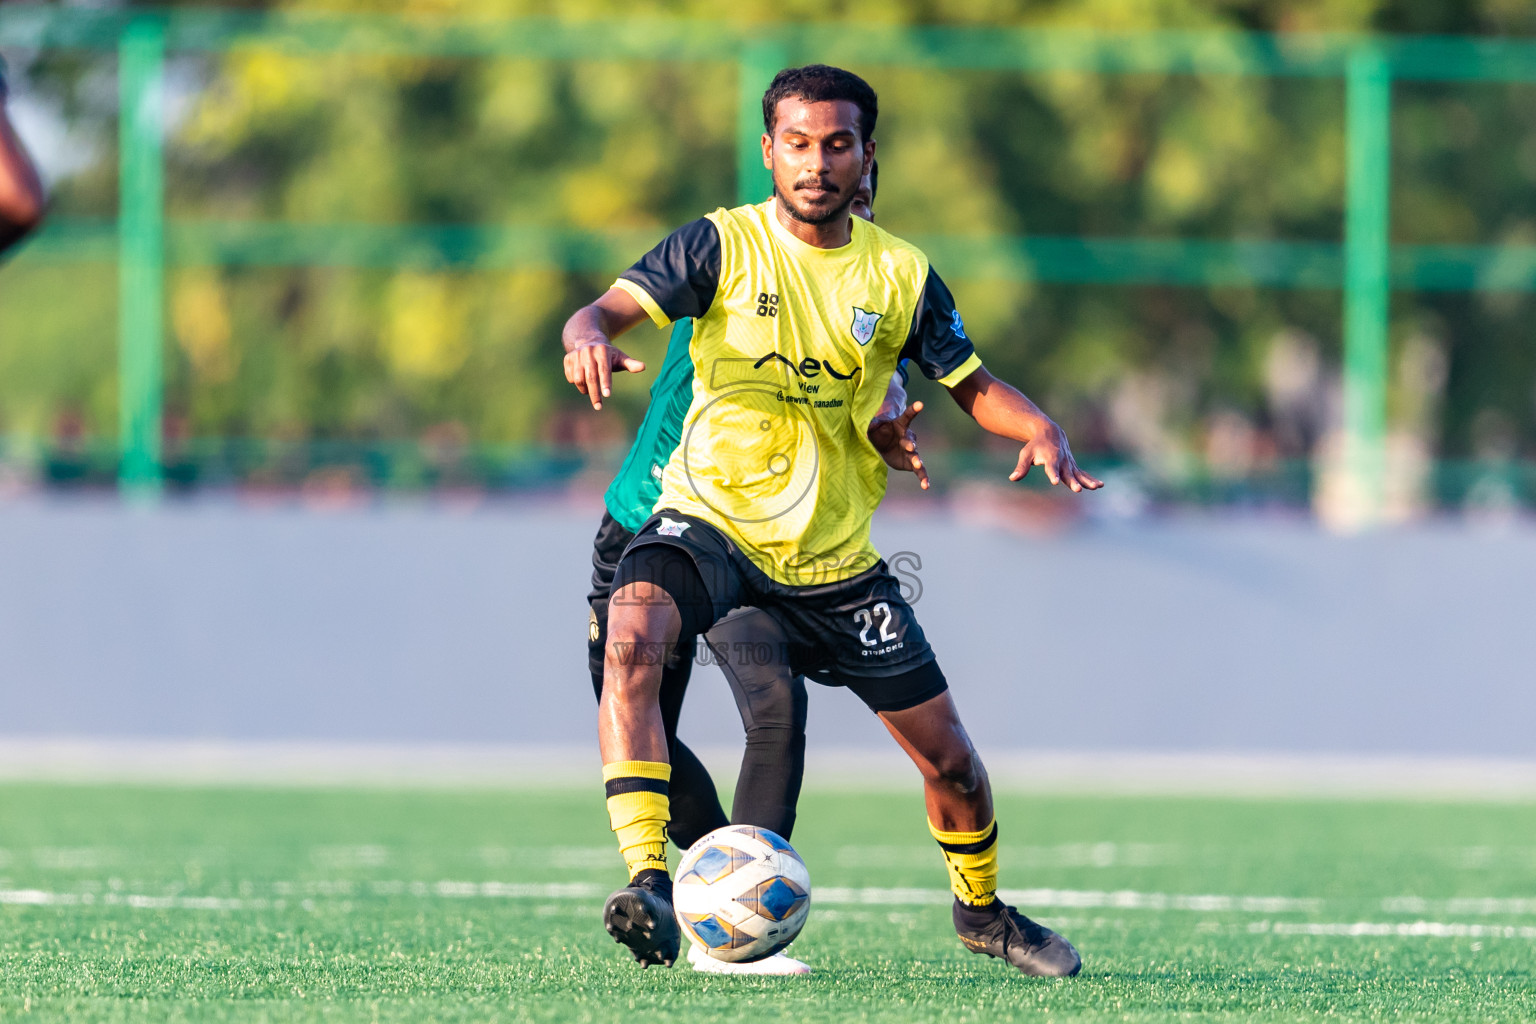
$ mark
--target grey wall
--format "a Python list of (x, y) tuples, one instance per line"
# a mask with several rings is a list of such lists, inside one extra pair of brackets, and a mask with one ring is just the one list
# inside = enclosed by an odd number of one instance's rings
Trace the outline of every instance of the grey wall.
[[(212, 500), (140, 511), (107, 502), (24, 501), (0, 504), (0, 735), (583, 744), (593, 736), (593, 704), (584, 664), (589, 543), (600, 512), (594, 506), (509, 503), (462, 509), (430, 504), (323, 511)], [(883, 552), (912, 551), (922, 556), (920, 614), (974, 736), (984, 748), (1313, 751), (1536, 757), (1531, 581), (1536, 578), (1536, 528), (1480, 533), (1442, 524), (1340, 539), (1293, 521), (1191, 520), (1084, 526), (1050, 537), (1029, 537), (946, 517), (877, 519), (876, 538)], [(847, 693), (813, 687), (811, 743), (819, 748), (890, 744), (883, 731)], [(703, 745), (735, 738), (740, 725), (717, 670), (698, 672), (683, 733)]]

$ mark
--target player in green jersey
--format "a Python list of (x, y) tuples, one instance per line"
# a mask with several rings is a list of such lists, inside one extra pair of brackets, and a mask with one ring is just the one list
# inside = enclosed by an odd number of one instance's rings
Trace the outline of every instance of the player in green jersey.
[(0, 255), (10, 248), (41, 224), (45, 206), (45, 193), (37, 171), (10, 122), (6, 109), (8, 94), (4, 61), (0, 58)]

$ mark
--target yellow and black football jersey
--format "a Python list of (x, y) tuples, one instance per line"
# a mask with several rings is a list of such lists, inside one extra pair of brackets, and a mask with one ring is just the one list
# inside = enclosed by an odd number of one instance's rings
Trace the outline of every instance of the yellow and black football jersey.
[(930, 378), (952, 387), (980, 365), (949, 291), (916, 247), (859, 218), (852, 218), (852, 242), (838, 249), (819, 249), (796, 238), (779, 223), (772, 199), (760, 204), (716, 211), (673, 232), (614, 283), (633, 296), (660, 327), (693, 316), (693, 393), (679, 442), (663, 472), (661, 493), (655, 506), (687, 513), (716, 526), (770, 577), (791, 587), (824, 584), (853, 577), (879, 561), (869, 537), (870, 518), (885, 494), (887, 467), (865, 434), (900, 360), (909, 358)]

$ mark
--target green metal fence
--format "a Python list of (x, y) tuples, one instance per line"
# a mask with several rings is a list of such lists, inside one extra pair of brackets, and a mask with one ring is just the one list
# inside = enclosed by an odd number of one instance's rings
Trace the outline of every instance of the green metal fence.
[(0, 8), (0, 46), (116, 51), (120, 63), (121, 203), (116, 222), (57, 221), (33, 245), (33, 257), (48, 260), (116, 260), (120, 269), (120, 480), (127, 489), (152, 493), (162, 479), (160, 434), (164, 348), (163, 299), (165, 264), (203, 262), (271, 266), (457, 266), (484, 269), (547, 264), (575, 270), (611, 270), (653, 239), (641, 233), (522, 228), (165, 222), (160, 84), (166, 55), (259, 46), (287, 53), (727, 61), (738, 65), (738, 195), (751, 202), (769, 191), (758, 153), (760, 96), (773, 72), (784, 65), (820, 59), (855, 66), (1034, 72), (1063, 71), (1324, 78), (1341, 80), (1346, 95), (1346, 229), (1341, 243), (1031, 237), (983, 241), (937, 237), (916, 238), (952, 276), (1004, 276), (1057, 282), (1341, 288), (1344, 294), (1345, 425), (1348, 468), (1367, 519), (1380, 507), (1383, 492), (1389, 297), (1393, 289), (1536, 291), (1536, 246), (1391, 246), (1389, 216), (1392, 92), (1394, 81), (1536, 82), (1536, 43), (1484, 39), (1175, 32), (1120, 34), (1064, 30), (741, 27), (685, 21), (440, 20), (402, 16), (263, 14), (203, 9), (105, 11), (7, 4)]

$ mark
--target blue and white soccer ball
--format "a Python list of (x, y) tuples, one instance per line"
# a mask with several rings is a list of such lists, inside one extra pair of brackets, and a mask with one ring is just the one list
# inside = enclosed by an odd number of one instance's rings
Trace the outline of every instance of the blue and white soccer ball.
[(674, 884), (674, 905), (679, 925), (710, 957), (727, 962), (748, 962), (763, 959), (785, 948), (798, 936), (809, 914), (810, 882), (807, 866), (788, 842), (772, 831), (751, 826), (726, 826), (706, 834), (683, 855)]

